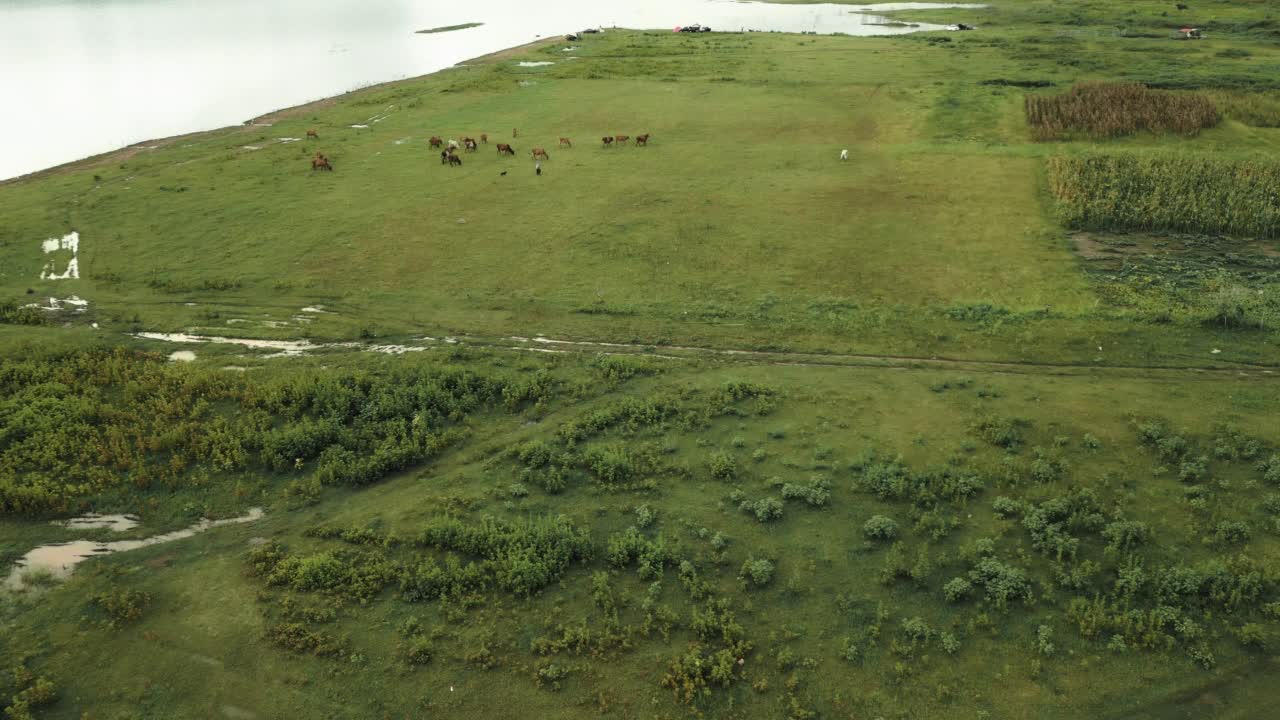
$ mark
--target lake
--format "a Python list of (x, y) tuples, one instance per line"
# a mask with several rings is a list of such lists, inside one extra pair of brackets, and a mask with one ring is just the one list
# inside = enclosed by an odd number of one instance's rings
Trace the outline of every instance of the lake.
[[(381, 82), (430, 73), (497, 50), (590, 27), (668, 28), (697, 22), (721, 31), (746, 29), (886, 36), (938, 26), (909, 28), (878, 25), (886, 19), (852, 11), (849, 5), (782, 5), (714, 0), (556, 0), (532, 11), (528, 0), (474, 0), (462, 4), (411, 0), (4, 0), (0, 5), (0, 92), (7, 106), (0, 114), (0, 180), (148, 140), (237, 124), (261, 114)], [(418, 34), (414, 31), (477, 22), (483, 26), (451, 32)], [(903, 7), (944, 7), (925, 3), (905, 3)]]

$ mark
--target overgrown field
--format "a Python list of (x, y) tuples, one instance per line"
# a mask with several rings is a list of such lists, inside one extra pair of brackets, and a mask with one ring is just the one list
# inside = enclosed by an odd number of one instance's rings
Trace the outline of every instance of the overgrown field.
[[(47, 542), (139, 540), (261, 507), (263, 518), (85, 561), (65, 582), (44, 571), (18, 573), (21, 590), (0, 589), (0, 709), (17, 718), (645, 718), (1209, 718), (1251, 720), (1273, 712), (1280, 645), (1280, 205), (1280, 129), (1268, 118), (1280, 86), (1280, 22), (1265, 1), (1006, 0), (982, 9), (901, 12), (899, 19), (976, 24), (980, 30), (889, 38), (616, 31), (583, 38), (571, 63), (554, 41), (268, 117), (271, 126), (230, 127), (0, 185), (0, 566)], [(491, 142), (446, 168), (426, 140), (483, 134)], [(86, 511), (136, 515), (136, 529), (70, 529), (59, 522)], [(602, 148), (600, 136), (646, 134), (650, 145)], [(1166, 128), (1167, 102), (1191, 104), (1188, 123)], [(1171, 40), (1181, 23), (1205, 28), (1204, 41)], [(1027, 107), (1046, 112), (1055, 142), (1028, 120)], [(334, 173), (311, 173), (314, 151), (332, 158)], [(161, 340), (156, 331), (234, 338)], [(530, 150), (550, 151), (536, 177)], [(251, 348), (244, 338), (293, 341)]]
[[(1266, 665), (1280, 634), (1280, 447), (1270, 422), (1280, 385), (1227, 379), (1164, 381), (774, 367), (721, 367), (622, 359), (604, 360), (474, 354), (361, 362), (360, 385), (375, 397), (404, 386), (406, 377), (438, 377), (463, 358), (482, 376), (511, 373), (548, 378), (543, 402), (514, 406), (417, 469), (353, 490), (310, 461), (262, 470), (238, 504), (268, 504), (267, 520), (94, 561), (59, 588), (6, 599), (0, 649), (56, 689), (43, 717), (200, 717), (209, 706), (270, 716), (333, 717), (442, 713), (454, 717), (494, 717), (514, 704), (548, 717), (809, 717), (988, 713), (992, 717), (1105, 717), (1155, 713), (1191, 693), (1229, 717), (1251, 717), (1271, 687)], [(343, 387), (348, 371), (300, 366), (287, 375), (266, 367), (237, 381), (246, 391)], [(148, 524), (200, 497), (199, 486), (131, 491), (159, 501)], [(10, 521), (3, 543), (56, 538), (45, 524)], [(430, 414), (444, 398), (409, 391), (394, 418)], [(106, 494), (94, 504), (104, 510), (137, 508), (128, 494)], [(149, 357), (115, 359), (151, 373)]]
[(1221, 115), (1213, 102), (1205, 96), (1194, 94), (1177, 94), (1151, 90), (1140, 84), (1116, 83), (1091, 83), (1074, 86), (1064, 94), (1053, 96), (1028, 95), (1026, 101), (1027, 119), (1037, 140), (1061, 139), (1077, 134), (1093, 138), (1111, 138), (1140, 132), (1194, 134), (1218, 124)]
[(1181, 155), (1090, 154), (1052, 158), (1049, 163), (1050, 184), (1065, 224), (1082, 230), (1159, 231), (1265, 239), (1280, 238), (1280, 163), (1267, 159), (1236, 161)]

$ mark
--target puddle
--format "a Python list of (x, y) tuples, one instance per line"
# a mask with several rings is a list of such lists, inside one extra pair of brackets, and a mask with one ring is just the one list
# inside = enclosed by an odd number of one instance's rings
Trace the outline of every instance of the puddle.
[(45, 572), (57, 579), (64, 579), (70, 576), (76, 565), (91, 557), (127, 551), (170, 542), (190, 537), (216, 527), (255, 521), (265, 516), (262, 508), (252, 508), (245, 516), (213, 521), (204, 519), (185, 529), (143, 539), (102, 542), (84, 540), (46, 545), (35, 548), (19, 559), (3, 584), (9, 590), (21, 590), (27, 587), (24, 576), (29, 572)]
[(348, 127), (355, 129), (366, 129), (370, 126), (366, 124), (353, 124)]
[(575, 47), (565, 47), (567, 48), (562, 48), (561, 52), (572, 52), (577, 50), (579, 48)]
[(74, 312), (79, 313), (83, 313), (88, 305), (88, 301), (73, 295), (69, 298), (61, 299), (53, 297), (47, 298), (47, 305), (43, 305), (35, 303), (25, 305), (22, 307), (42, 310), (52, 312), (61, 311), (67, 306), (72, 306), (76, 308)]
[(267, 357), (286, 356), (297, 356), (318, 347), (307, 340), (267, 340), (232, 338), (216, 336), (205, 336), (180, 333), (152, 333), (145, 332), (137, 333), (134, 337), (169, 342), (198, 344), (207, 343), (233, 344), (256, 349), (277, 350), (277, 354)]
[(556, 64), (552, 61), (525, 61), (517, 63), (517, 66), (522, 67), (541, 67)]
[(224, 366), (221, 369), (225, 371), (236, 372), (246, 372), (248, 368), (243, 366), (230, 365)]
[(247, 145), (246, 146), (242, 146), (242, 150), (243, 149), (250, 151), (256, 151), (261, 149), (261, 146)]
[(278, 142), (282, 144), (292, 143), (293, 142), (297, 142), (301, 140), (300, 138), (292, 137), (281, 137), (283, 138), (278, 138)]
[(124, 514), (110, 515), (102, 515), (91, 513), (65, 521), (55, 521), (53, 524), (72, 529), (108, 529), (118, 532), (125, 531), (137, 527), (140, 521), (137, 516)]
[(172, 362), (193, 362), (196, 358), (196, 354), (192, 351), (175, 351), (169, 355), (169, 360)]
[(40, 279), (47, 280), (79, 279), (78, 262), (79, 233), (74, 231), (60, 238), (50, 238), (42, 242), (42, 249), (45, 254), (50, 254), (61, 250), (71, 252), (72, 256), (67, 265), (64, 272), (57, 274), (53, 261), (48, 262), (42, 270)]
[(429, 347), (419, 346), (387, 345), (374, 345), (366, 348), (368, 351), (394, 355), (399, 355), (414, 352), (422, 352), (430, 349)]

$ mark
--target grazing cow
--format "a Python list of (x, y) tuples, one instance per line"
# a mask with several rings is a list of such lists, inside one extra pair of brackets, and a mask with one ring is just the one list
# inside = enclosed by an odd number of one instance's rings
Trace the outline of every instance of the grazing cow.
[(441, 163), (443, 165), (449, 162), (450, 153), (447, 151), (440, 151)]
[(438, 148), (443, 146), (443, 139), (437, 136), (432, 136), (429, 140), (429, 144), (431, 148)]
[(450, 166), (463, 166), (462, 158), (456, 155), (450, 154), (448, 157), (448, 162)]
[(332, 171), (333, 167), (328, 158), (321, 153), (317, 152), (312, 160), (312, 170), (321, 170)]
[(649, 139), (650, 135), (646, 133), (647, 134), (640, 135), (635, 138), (635, 142), (636, 146), (646, 146)]
[(625, 145), (630, 138), (629, 136), (623, 135), (617, 135), (615, 138), (615, 142), (619, 145)]
[(602, 143), (605, 148), (609, 147), (614, 142), (614, 138), (606, 136), (602, 138)]
[(474, 151), (478, 149), (478, 145), (475, 139), (469, 138), (464, 138), (463, 143), (466, 151), (470, 152)]
[(459, 149), (460, 145), (456, 140), (448, 140), (448, 150), (453, 151)]
[(559, 147), (563, 148), (567, 147), (572, 148), (572, 143), (570, 138), (562, 137), (559, 140)]
[(504, 143), (498, 143), (496, 147), (497, 147), (497, 154), (500, 156), (504, 154), (515, 156), (515, 152), (511, 145)]
[(480, 136), (480, 142), (483, 144), (488, 144), (488, 138), (487, 134), (483, 133)]
[(840, 154), (840, 161), (847, 161), (849, 157), (849, 152), (847, 149), (843, 149)]
[(306, 138), (311, 138), (318, 139), (318, 132), (314, 129), (308, 129), (306, 132)]
[(545, 149), (541, 148), (534, 148), (532, 151), (532, 155), (535, 160), (540, 159), (545, 159), (549, 160), (549, 156)]

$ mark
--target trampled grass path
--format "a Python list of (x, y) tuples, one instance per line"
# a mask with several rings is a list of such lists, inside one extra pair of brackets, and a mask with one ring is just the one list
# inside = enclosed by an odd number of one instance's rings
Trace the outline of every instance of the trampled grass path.
[[(748, 364), (911, 370), (948, 370), (1003, 374), (1114, 377), (1133, 377), (1149, 379), (1221, 379), (1225, 376), (1264, 379), (1280, 379), (1280, 366), (1273, 366), (1232, 363), (1233, 367), (1202, 367), (1175, 365), (1114, 365), (1079, 363), (1049, 363), (1026, 361), (989, 361), (901, 355), (798, 352), (681, 345), (617, 343), (591, 339), (569, 339), (540, 336), (492, 336), (461, 334), (442, 338), (430, 337), (414, 338), (413, 344), (380, 342), (364, 345), (352, 342), (318, 343), (307, 350), (333, 349), (364, 350), (396, 354), (453, 346), (467, 346), (489, 349), (558, 354), (569, 353), (595, 353), (637, 355), (675, 360), (688, 359), (715, 359)], [(197, 335), (202, 341), (225, 342), (234, 340), (225, 336)], [(299, 340), (276, 340), (267, 342), (288, 343)]]

